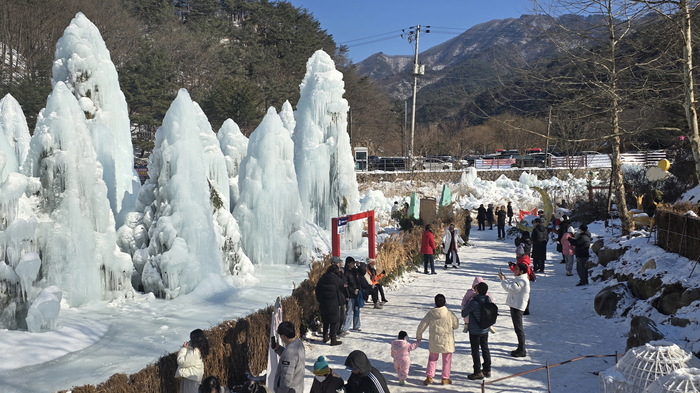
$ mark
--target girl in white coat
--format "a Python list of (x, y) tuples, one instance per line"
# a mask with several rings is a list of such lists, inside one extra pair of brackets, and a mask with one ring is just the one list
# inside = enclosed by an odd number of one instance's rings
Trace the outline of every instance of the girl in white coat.
[(446, 256), (445, 265), (445, 270), (450, 265), (455, 268), (460, 265), (460, 262), (457, 250), (458, 245), (463, 245), (465, 244), (464, 240), (460, 237), (459, 233), (459, 229), (455, 228), (455, 224), (450, 224), (444, 235), (442, 239), (443, 245), (443, 250)]
[(207, 356), (209, 352), (209, 345), (208, 340), (201, 329), (196, 329), (190, 333), (190, 341), (184, 343), (179, 352), (177, 358), (178, 367), (175, 374), (175, 378), (181, 378), (180, 389), (180, 393), (198, 393), (200, 384), (203, 378), (204, 370), (203, 358)]

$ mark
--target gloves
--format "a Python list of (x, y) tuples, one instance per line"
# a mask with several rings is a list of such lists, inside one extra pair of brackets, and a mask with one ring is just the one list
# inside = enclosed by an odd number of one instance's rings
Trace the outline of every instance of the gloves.
[(384, 270), (380, 273), (383, 275), (387, 274), (386, 273), (386, 271)]

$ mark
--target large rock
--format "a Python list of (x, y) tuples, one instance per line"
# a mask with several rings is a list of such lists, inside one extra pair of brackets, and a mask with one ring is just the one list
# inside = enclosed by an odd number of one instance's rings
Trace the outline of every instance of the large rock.
[(659, 330), (656, 325), (655, 322), (647, 317), (641, 316), (636, 316), (632, 318), (629, 336), (626, 345), (626, 351), (632, 348), (638, 347), (655, 340), (660, 340), (664, 338), (663, 334)]
[(657, 267), (656, 263), (654, 259), (650, 259), (650, 260), (644, 263), (640, 271), (640, 273), (644, 273), (647, 270), (655, 270)]
[(595, 241), (591, 247), (591, 249), (597, 256), (599, 251), (599, 250), (603, 248), (604, 244), (604, 240), (602, 239), (597, 239), (599, 240)]
[(661, 278), (655, 276), (651, 277), (630, 277), (627, 282), (634, 296), (640, 299), (645, 300), (650, 298), (656, 294), (661, 288), (662, 282)]
[(622, 248), (610, 249), (603, 247), (597, 252), (599, 264), (603, 266), (607, 266), (609, 262), (616, 260), (626, 252), (628, 248)]
[(681, 295), (680, 301), (681, 307), (684, 307), (689, 305), (695, 301), (700, 300), (700, 288), (689, 288), (691, 289), (686, 289)]
[(651, 302), (652, 306), (655, 308), (661, 313), (665, 315), (670, 315), (675, 314), (678, 309), (682, 307), (680, 303), (681, 299), (681, 294), (683, 291), (682, 287), (678, 288), (677, 286), (672, 286), (664, 289), (662, 294)]
[(597, 314), (605, 317), (606, 318), (612, 318), (618, 309), (626, 300), (630, 300), (632, 296), (631, 292), (625, 283), (620, 283), (615, 285), (606, 287), (599, 292), (595, 297), (594, 302), (594, 308)]

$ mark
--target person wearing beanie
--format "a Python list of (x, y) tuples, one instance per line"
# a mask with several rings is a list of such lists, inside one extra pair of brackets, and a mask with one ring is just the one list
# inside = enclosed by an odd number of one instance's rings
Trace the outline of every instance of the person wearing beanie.
[(568, 228), (561, 238), (560, 242), (561, 246), (561, 251), (564, 259), (566, 271), (566, 276), (573, 276), (572, 270), (573, 268), (575, 256), (574, 257), (576, 247), (570, 242), (573, 238), (575, 233), (575, 229), (570, 226)]
[(530, 291), (530, 282), (527, 276), (528, 266), (523, 263), (517, 263), (513, 279), (507, 279), (503, 273), (499, 272), (498, 276), (501, 281), (501, 285), (507, 293), (506, 303), (510, 308), (510, 312), (516, 336), (518, 340), (518, 345), (517, 349), (511, 352), (511, 356), (516, 357), (525, 357), (527, 353), (525, 347), (525, 337), (522, 319), (524, 311), (529, 301)]
[(433, 378), (435, 375), (438, 357), (442, 354), (442, 384), (445, 385), (453, 383), (450, 379), (451, 365), (451, 358), (455, 350), (454, 331), (459, 328), (459, 322), (457, 316), (446, 307), (445, 295), (439, 294), (435, 296), (435, 307), (430, 310), (419, 323), (416, 334), (416, 339), (419, 344), (421, 341), (423, 332), (429, 328), (429, 358), (426, 373), (427, 377), (423, 382), (426, 386), (433, 382)]
[(347, 369), (351, 370), (351, 374), (348, 379), (345, 387), (346, 393), (389, 393), (390, 391), (383, 375), (374, 367), (371, 364), (365, 353), (359, 350), (354, 350), (349, 354), (344, 363)]
[(590, 257), (589, 250), (591, 243), (591, 235), (586, 224), (582, 224), (579, 228), (578, 233), (571, 239), (568, 241), (575, 247), (576, 265), (577, 271), (579, 278), (579, 283), (575, 286), (581, 286), (588, 285), (588, 271), (586, 268), (586, 263)]
[(331, 370), (324, 356), (319, 356), (316, 362), (314, 363), (312, 372), (314, 375), (314, 379), (311, 388), (310, 393), (335, 393), (344, 386), (344, 380)]

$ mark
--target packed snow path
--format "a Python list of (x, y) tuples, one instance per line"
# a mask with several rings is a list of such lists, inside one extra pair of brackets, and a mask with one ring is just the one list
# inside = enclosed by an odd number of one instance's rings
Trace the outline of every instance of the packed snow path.
[[(527, 358), (512, 358), (509, 353), (518, 346), (508, 308), (505, 304), (506, 294), (499, 282), (497, 275), (500, 267), (508, 277), (512, 276), (506, 262), (515, 260), (513, 240), (497, 241), (497, 230), (478, 231), (474, 228), (471, 232), (470, 242), (474, 247), (460, 247), (461, 267), (444, 270), (444, 255), (436, 260), (436, 275), (424, 275), (421, 270), (407, 275), (406, 282), (394, 290), (385, 290), (388, 302), (383, 309), (373, 309), (371, 299), (362, 310), (362, 332), (353, 332), (342, 338), (343, 345), (332, 347), (322, 343), (317, 336), (307, 347), (306, 358), (307, 374), (305, 389), (310, 388), (313, 376), (310, 371), (319, 355), (327, 356), (331, 368), (347, 381), (350, 373), (343, 364), (347, 355), (353, 350), (359, 349), (366, 352), (372, 364), (386, 376), (391, 392), (422, 392), (438, 390), (449, 392), (479, 392), (481, 381), (469, 381), (466, 376), (473, 372), (468, 333), (464, 333), (460, 309), (461, 299), (477, 275), (483, 277), (489, 285), (489, 293), (499, 308), (499, 317), (495, 326), (496, 333), (488, 334), (492, 361), (492, 380), (544, 366), (546, 362), (553, 364), (586, 355), (624, 353), (629, 324), (623, 319), (605, 319), (597, 315), (593, 308), (593, 299), (605, 284), (592, 282), (586, 287), (577, 287), (578, 276), (565, 276), (565, 269), (553, 243), (549, 245), (545, 274), (541, 273), (531, 287), (530, 315), (524, 317)], [(413, 343), (418, 323), (434, 304), (434, 296), (439, 293), (446, 295), (448, 308), (456, 314), (461, 323), (459, 329), (455, 331), (456, 351), (452, 358), (451, 385), (440, 385), (441, 360), (438, 360), (435, 382), (427, 388), (423, 385), (428, 355), (428, 330), (419, 347), (411, 353), (412, 366), (405, 386), (399, 386), (390, 352), (390, 342), (404, 329)], [(598, 373), (614, 365), (614, 357), (586, 359), (550, 369), (552, 392), (594, 392), (598, 390)], [(523, 392), (546, 391), (546, 372), (542, 370), (485, 386), (487, 392)]]

